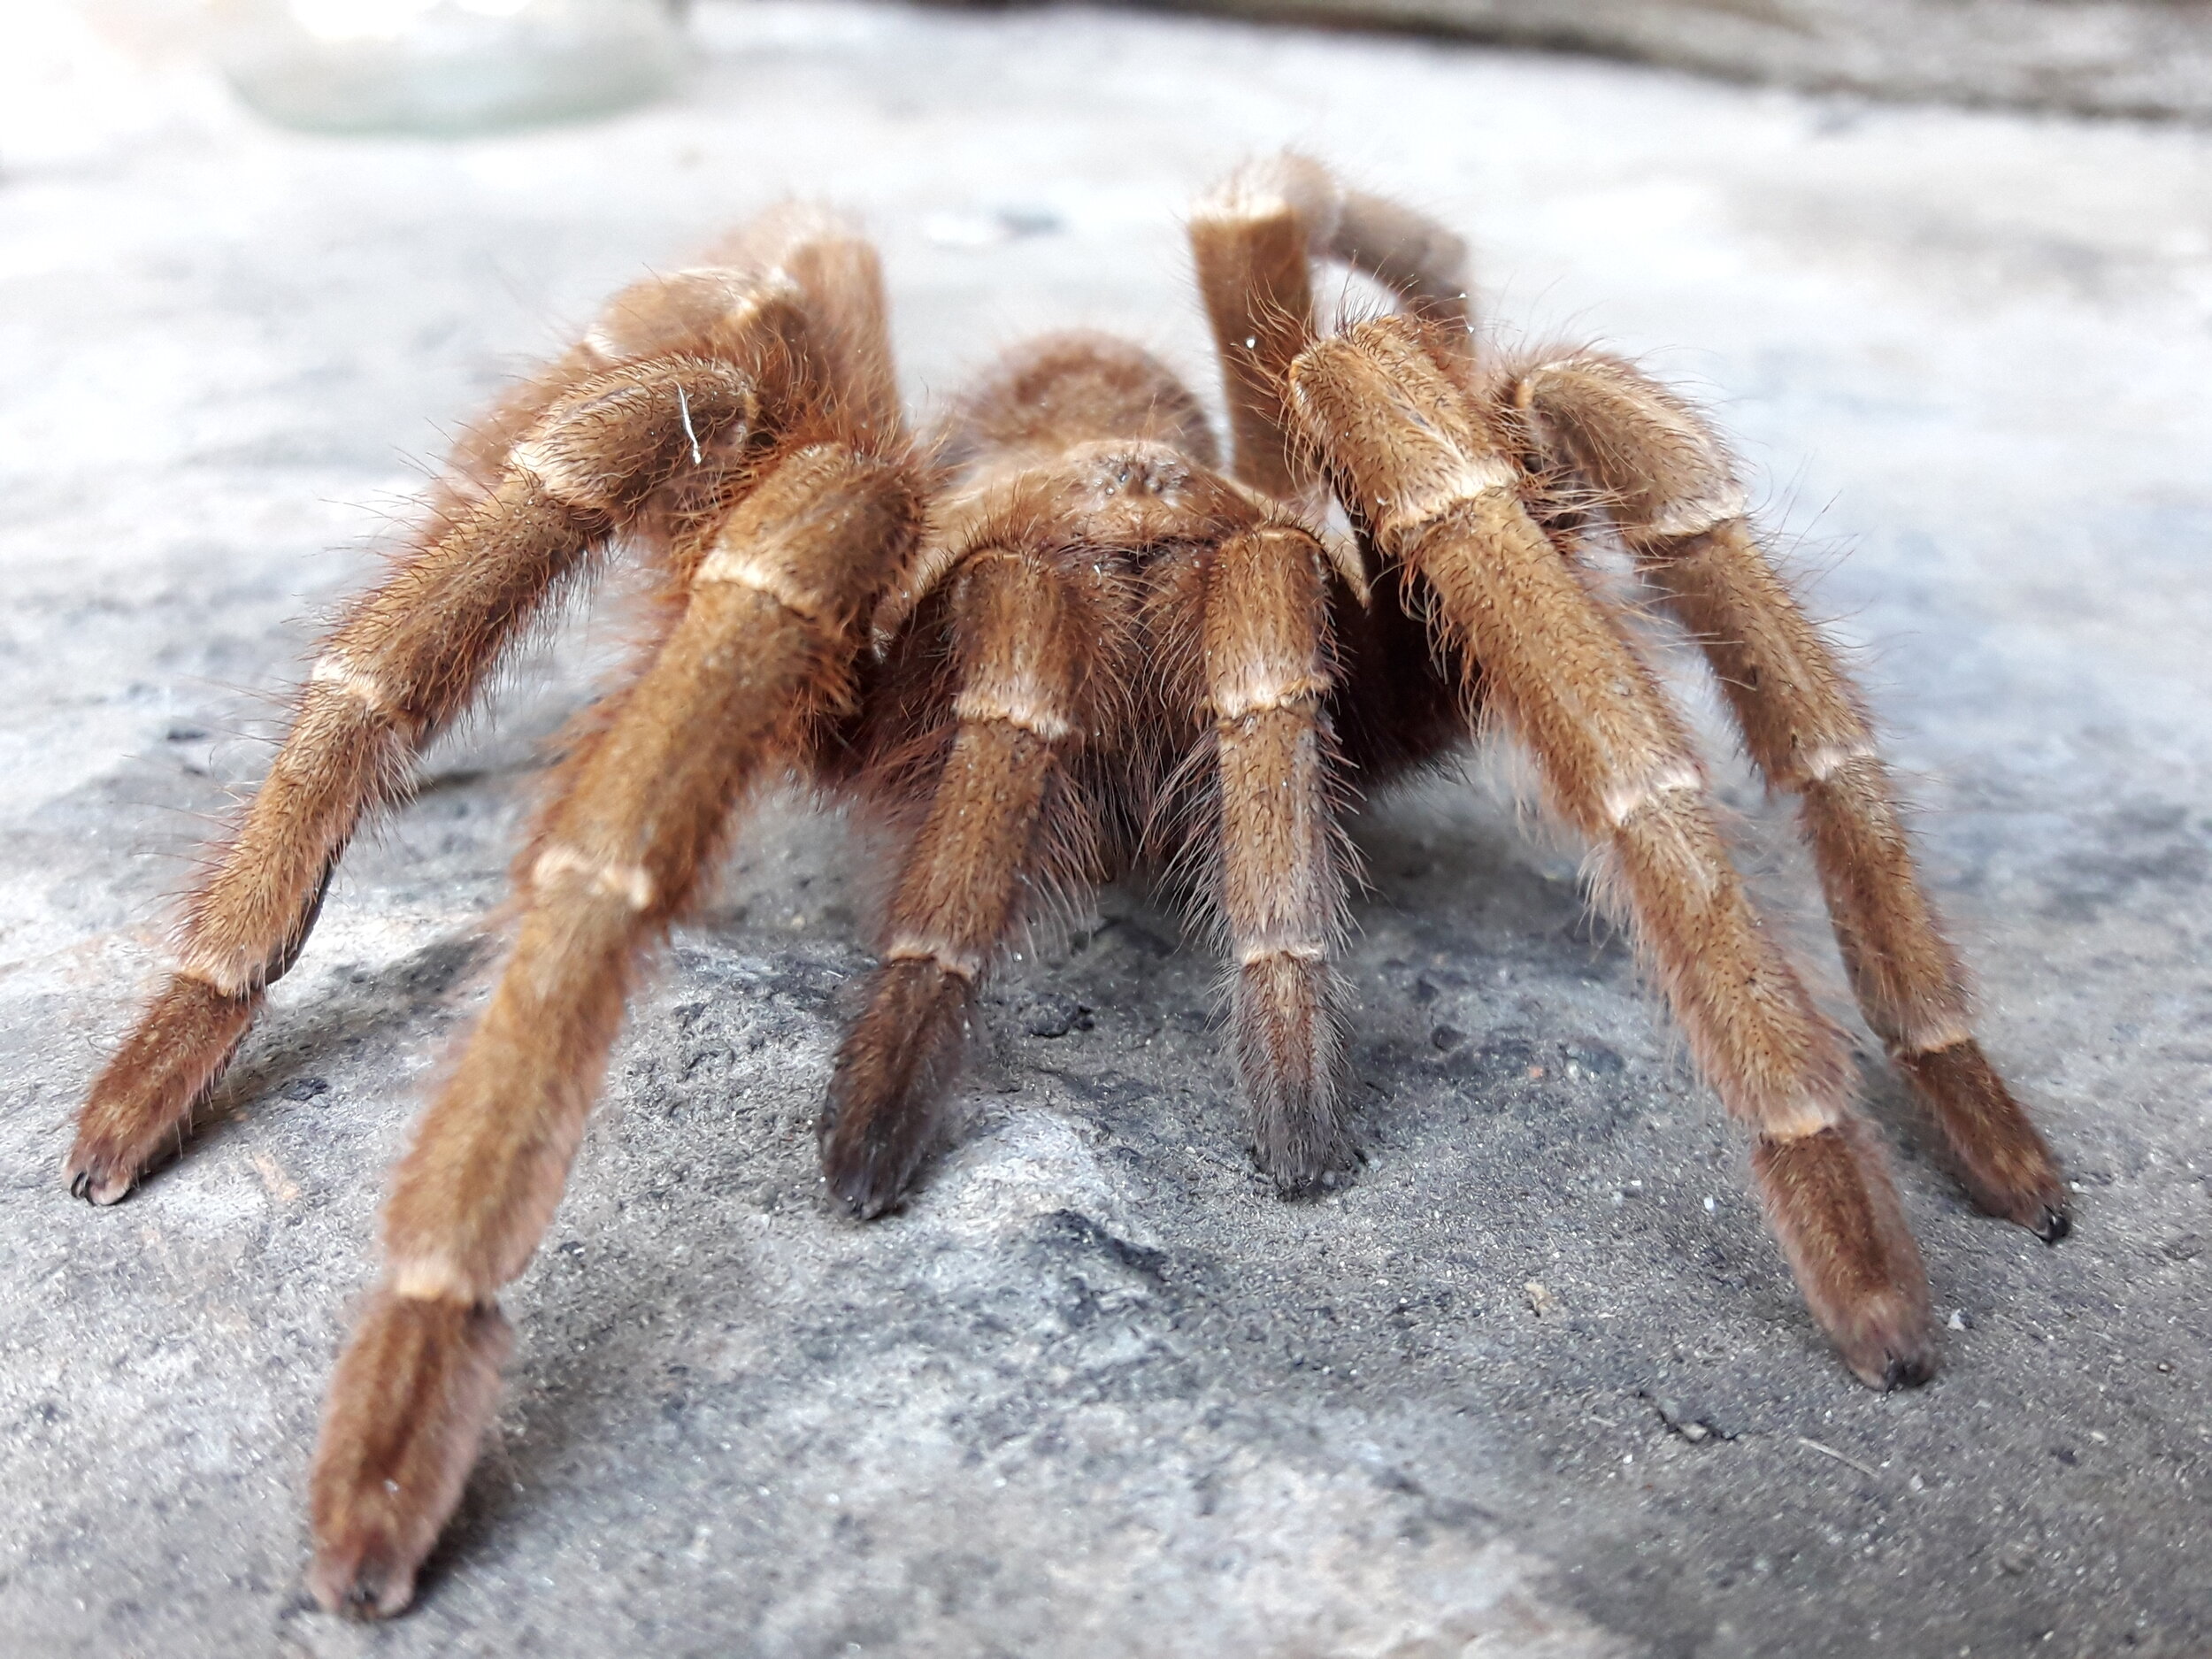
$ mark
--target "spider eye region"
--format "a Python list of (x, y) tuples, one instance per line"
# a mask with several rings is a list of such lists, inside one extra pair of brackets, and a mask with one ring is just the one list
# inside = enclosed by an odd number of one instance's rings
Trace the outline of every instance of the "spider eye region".
[(1187, 525), (1194, 503), (1194, 472), (1189, 460), (1169, 444), (1120, 440), (1079, 446), (1068, 452), (1057, 472), (1064, 503), (1085, 543), (1098, 548), (1139, 551), (1173, 536)]
[(1168, 445), (1157, 443), (1118, 443), (1095, 446), (1076, 455), (1075, 481), (1084, 495), (1101, 508), (1116, 498), (1155, 498), (1168, 505), (1179, 504), (1187, 493), (1192, 472), (1187, 460)]

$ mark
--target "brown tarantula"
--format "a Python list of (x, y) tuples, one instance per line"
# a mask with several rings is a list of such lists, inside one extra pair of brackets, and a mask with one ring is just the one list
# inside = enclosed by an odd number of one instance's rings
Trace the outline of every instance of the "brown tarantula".
[[(521, 920), (497, 990), (401, 1163), (385, 1215), (386, 1269), (335, 1371), (312, 1478), (313, 1591), (329, 1608), (394, 1613), (464, 1487), (510, 1341), (496, 1301), (549, 1226), (641, 960), (700, 895), (742, 801), (795, 773), (903, 825), (905, 849), (862, 1013), (839, 1050), (819, 1131), (829, 1190), (864, 1217), (897, 1203), (930, 1147), (983, 978), (1041, 891), (1106, 876), (1148, 855), (1195, 871), (1231, 956), (1235, 1063), (1261, 1165), (1289, 1194), (1327, 1182), (1354, 1158), (1340, 1106), (1347, 881), (1342, 803), (1465, 743), (1478, 714), (1496, 717), (1532, 754), (1549, 806), (1592, 841), (1707, 1081), (1755, 1136), (1752, 1171), (1809, 1304), (1859, 1378), (1878, 1388), (1924, 1380), (1935, 1358), (1924, 1273), (1875, 1138), (1855, 1109), (1849, 1056), (1731, 866), (1690, 739), (1582, 553), (1591, 532), (1617, 535), (1651, 590), (1708, 654), (1755, 763), (1794, 795), (1861, 1009), (1931, 1110), (1974, 1202), (2055, 1241), (2069, 1225), (2057, 1167), (1972, 1038), (1960, 968), (1924, 893), (1859, 697), (1759, 549), (1725, 451), (1695, 413), (1623, 361), (1584, 352), (1497, 363), (1477, 349), (1455, 237), (1290, 156), (1247, 167), (1197, 204), (1189, 226), (1235, 434), (1227, 472), (1196, 400), (1142, 350), (1097, 334), (1056, 334), (1009, 354), (920, 448), (903, 431), (875, 253), (836, 219), (799, 207), (770, 211), (697, 266), (626, 289), (575, 347), (463, 438), (411, 550), (329, 635), (269, 774), (189, 908), (175, 972), (89, 1091), (67, 1169), (75, 1193), (111, 1204), (174, 1144), (308, 935), (335, 863), (366, 815), (405, 797), (411, 757), (466, 708), (500, 657), (614, 539), (638, 549), (658, 581), (657, 627), (631, 676), (572, 733), (516, 873)], [(1339, 260), (1397, 296), (1396, 310), (1324, 335), (1312, 298), (1314, 260)]]

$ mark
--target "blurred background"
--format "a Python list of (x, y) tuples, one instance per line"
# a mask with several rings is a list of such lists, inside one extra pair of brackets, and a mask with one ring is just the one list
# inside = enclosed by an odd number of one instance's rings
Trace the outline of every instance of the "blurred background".
[[(1181, 9), (1342, 28), (1390, 30), (1598, 54), (1804, 88), (2109, 114), (2202, 119), (2212, 112), (2212, 8), (2200, 0), (1200, 0)], [(445, 131), (595, 114), (666, 92), (690, 51), (683, 34), (693, 0), (76, 0), (111, 41), (138, 50), (190, 50), (195, 40), (222, 64), (241, 96), (273, 119), (312, 129)]]
[[(2212, 6), (2058, 0), (1333, 0), (1212, 9), (939, 8), (847, 0), (53, 0), (0, 6), (0, 1655), (607, 1654), (1200, 1656), (2200, 1655), (2212, 1647), (2211, 1481), (2212, 567)], [(421, 798), (348, 858), (319, 926), (184, 1158), (113, 1212), (70, 1203), (57, 1176), (83, 1084), (133, 1013), (202, 841), (257, 779), (323, 613), (373, 576), (454, 428), (641, 273), (680, 266), (734, 220), (794, 193), (851, 208), (883, 248), (907, 391), (925, 419), (996, 349), (1044, 327), (1106, 326), (1156, 349), (1218, 407), (1179, 217), (1193, 194), (1246, 156), (1293, 143), (1469, 236), (1492, 342), (1598, 341), (1680, 383), (1730, 429), (1782, 560), (1852, 654), (1917, 809), (1927, 873), (1983, 981), (1985, 1034), (2078, 1183), (2076, 1235), (2056, 1251), (1965, 1210), (1867, 1033), (1850, 1024), (1939, 1298), (1947, 1369), (1928, 1389), (1879, 1398), (1851, 1384), (1809, 1322), (1746, 1187), (1741, 1140), (1693, 1077), (1619, 937), (1589, 919), (1574, 849), (1530, 836), (1510, 802), (1454, 778), (1361, 815), (1355, 1069), (1368, 1166), (1323, 1203), (1279, 1204), (1251, 1172), (1214, 1014), (1215, 963), (1140, 890), (1104, 892), (1075, 933), (995, 983), (955, 1148), (903, 1214), (859, 1228), (820, 1204), (811, 1132), (849, 983), (869, 964), (866, 898), (833, 819), (772, 804), (638, 1004), (555, 1231), (507, 1304), (521, 1335), (498, 1431), (413, 1615), (369, 1632), (312, 1614), (300, 1594), (303, 1470), (346, 1303), (368, 1280), (381, 1176), (498, 957), (487, 938), (548, 740), (623, 658), (619, 595), (583, 603), (427, 761)], [(1684, 667), (1745, 852), (1832, 994), (1839, 978), (1801, 860)]]

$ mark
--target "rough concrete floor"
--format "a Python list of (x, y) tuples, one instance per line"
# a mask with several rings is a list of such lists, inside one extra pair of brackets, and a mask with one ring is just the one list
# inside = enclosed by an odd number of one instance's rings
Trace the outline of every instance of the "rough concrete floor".
[[(2188, 131), (1855, 106), (1540, 57), (1079, 12), (994, 16), (767, 4), (702, 9), (704, 62), (680, 101), (600, 127), (453, 144), (311, 141), (254, 127), (186, 65), (109, 57), (63, 14), (40, 23), (0, 104), (0, 1650), (12, 1655), (2184, 1655), (2212, 1644), (2206, 1067), (2212, 1059), (2211, 592), (2212, 138)], [(1178, 239), (1179, 204), (1240, 154), (1293, 139), (1473, 234), (1502, 327), (1602, 337), (1694, 385), (1740, 434), (1770, 517), (1863, 664), (1923, 813), (1927, 866), (1985, 980), (1987, 1035), (2078, 1182), (2077, 1236), (2055, 1252), (1963, 1209), (1877, 1061), (1866, 1064), (1949, 1330), (1943, 1376), (1893, 1398), (1852, 1384), (1810, 1325), (1745, 1188), (1743, 1153), (1611, 936), (1586, 923), (1571, 852), (1530, 843), (1497, 792), (1453, 787), (1378, 807), (1358, 829), (1374, 889), (1358, 906), (1358, 1100), (1372, 1161), (1340, 1196), (1286, 1207), (1248, 1166), (1210, 1010), (1214, 970), (1143, 897), (1112, 892), (1068, 945), (1001, 979), (962, 1141), (907, 1213), (864, 1229), (825, 1213), (809, 1133), (865, 910), (836, 837), (795, 810), (769, 814), (641, 1002), (554, 1233), (509, 1302), (522, 1335), (497, 1432), (412, 1616), (385, 1629), (337, 1624), (303, 1601), (300, 1495), (324, 1375), (368, 1262), (380, 1177), (497, 955), (481, 940), (545, 733), (588, 695), (618, 634), (605, 606), (511, 679), (496, 717), (438, 749), (422, 801), (350, 860), (319, 930), (185, 1158), (111, 1212), (68, 1202), (58, 1179), (74, 1101), (161, 959), (161, 918), (206, 822), (265, 764), (265, 723), (327, 603), (358, 583), (438, 434), (616, 285), (788, 190), (857, 206), (884, 242), (915, 399), (926, 404), (990, 348), (1046, 324), (1125, 329), (1210, 380)], [(1778, 891), (1808, 890), (1740, 772), (1725, 772)]]

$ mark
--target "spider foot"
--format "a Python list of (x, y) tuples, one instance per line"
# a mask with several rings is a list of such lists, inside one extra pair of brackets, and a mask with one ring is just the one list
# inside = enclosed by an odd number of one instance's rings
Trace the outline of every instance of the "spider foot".
[(135, 1029), (95, 1081), (79, 1117), (77, 1135), (64, 1171), (72, 1194), (104, 1207), (125, 1198), (155, 1159), (176, 1147), (251, 1023), (257, 999), (253, 994), (228, 995), (196, 979), (176, 978), (157, 996)]
[(1266, 950), (1253, 953), (1240, 967), (1231, 997), (1238, 1071), (1256, 1161), (1285, 1199), (1310, 1198), (1342, 1186), (1363, 1158), (1346, 1124), (1337, 1081), (1345, 1069), (1340, 989), (1326, 956), (1316, 951)]
[(833, 1125), (826, 1125), (823, 1143), (824, 1175), (833, 1199), (856, 1220), (872, 1220), (898, 1208), (919, 1170), (926, 1148), (920, 1145), (899, 1145), (900, 1136), (883, 1142), (871, 1141), (865, 1135), (839, 1135)]
[(1360, 1147), (1333, 1118), (1317, 1115), (1294, 1125), (1281, 1121), (1261, 1126), (1256, 1143), (1256, 1157), (1262, 1169), (1273, 1181), (1279, 1196), (1287, 1201), (1315, 1199), (1348, 1185), (1354, 1171), (1365, 1161)]
[(401, 1559), (388, 1539), (350, 1539), (339, 1547), (319, 1550), (308, 1575), (308, 1587), (325, 1610), (361, 1621), (390, 1617), (404, 1610), (413, 1598), (416, 1564)]
[(2001, 1186), (1986, 1179), (1978, 1179), (1962, 1169), (1961, 1179), (1970, 1201), (1980, 1212), (2027, 1229), (2047, 1245), (2055, 1245), (2071, 1234), (2071, 1203), (2055, 1167), (2047, 1166), (2047, 1173), (2023, 1185)]
[(65, 1171), (72, 1195), (99, 1207), (111, 1206), (128, 1195), (136, 1184), (137, 1168), (117, 1156), (112, 1149), (88, 1144), (81, 1139), (73, 1150)]
[(1860, 1382), (1879, 1393), (1921, 1386), (1932, 1379), (1939, 1366), (1934, 1325), (1925, 1304), (1925, 1287), (1901, 1288), (1895, 1293), (1878, 1294), (1851, 1309), (1839, 1324), (1828, 1325), (1847, 1364)]
[(1935, 1050), (1898, 1056), (1898, 1065), (1921, 1094), (1941, 1131), (1951, 1165), (1977, 1210), (2028, 1229), (2047, 1244), (2055, 1245), (2071, 1233), (2070, 1202), (2057, 1164), (2043, 1141), (1974, 1041), (1968, 1039)]
[(1857, 1302), (1823, 1308), (1817, 1301), (1814, 1307), (1849, 1370), (1861, 1383), (1879, 1394), (1919, 1387), (1932, 1381), (1940, 1366), (1937, 1334), (1924, 1283), (1890, 1285), (1863, 1294)]
[(1960, 1178), (1973, 1205), (1979, 1212), (2024, 1228), (2047, 1245), (2055, 1246), (2070, 1236), (2072, 1228), (2071, 1204), (2055, 1167), (2047, 1166), (2048, 1173), (2024, 1186), (2002, 1187), (1969, 1172), (1962, 1162)]
[(1888, 1392), (1903, 1387), (1917, 1387), (1931, 1380), (1937, 1370), (1933, 1354), (1925, 1350), (1909, 1354), (1888, 1354), (1878, 1391)]
[(1791, 1139), (1762, 1137), (1754, 1147), (1753, 1168), (1768, 1215), (1809, 1306), (1855, 1377), (1881, 1392), (1923, 1385), (1934, 1375), (1938, 1362), (1937, 1340), (1924, 1270), (1877, 1143), (1863, 1123), (1850, 1118), (1814, 1134)]
[(936, 1138), (940, 1104), (956, 1071), (964, 1045), (972, 987), (969, 979), (927, 959), (894, 959), (879, 969), (869, 984), (867, 1009), (841, 1046), (818, 1127), (823, 1172), (833, 1198), (859, 1219), (873, 1219), (896, 1207), (913, 1182)]
[(334, 1376), (310, 1488), (315, 1555), (307, 1577), (308, 1587), (326, 1609), (357, 1618), (388, 1617), (403, 1610), (412, 1599), (418, 1571), (458, 1501), (497, 1397), (499, 1370), (511, 1341), (509, 1327), (495, 1306), (423, 1300), (380, 1290), (366, 1309)]

